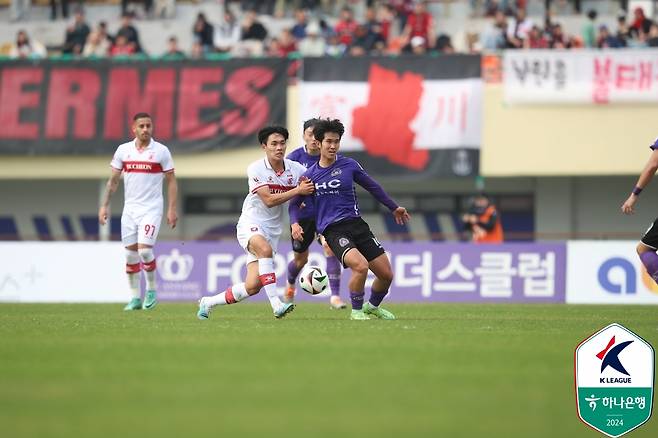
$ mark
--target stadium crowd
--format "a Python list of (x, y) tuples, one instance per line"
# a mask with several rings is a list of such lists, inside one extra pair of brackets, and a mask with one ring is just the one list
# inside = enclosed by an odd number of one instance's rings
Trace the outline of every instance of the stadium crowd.
[[(147, 55), (167, 59), (204, 58), (216, 56), (248, 57), (343, 56), (449, 53), (455, 52), (451, 35), (441, 31), (426, 1), (408, 0), (344, 0), (340, 2), (327, 2), (323, 0), (305, 0), (289, 1), (293, 24), (279, 29), (270, 29), (261, 18), (282, 18), (286, 9), (280, 7), (284, 0), (226, 2), (222, 21), (212, 23), (202, 11), (191, 24), (192, 44), (187, 51), (180, 47), (176, 35), (167, 36), (167, 50), (163, 53), (153, 53), (141, 44), (138, 30), (133, 22), (137, 17), (126, 1), (121, 2), (121, 27), (113, 34), (108, 33), (107, 21), (99, 21), (93, 28), (86, 20), (84, 11), (79, 5), (74, 8), (74, 16), (59, 46), (45, 45), (29, 35), (25, 30), (19, 30), (7, 53), (10, 58), (41, 58), (49, 54), (79, 57), (126, 57)], [(527, 0), (469, 0), (473, 12), (486, 17), (489, 23), (480, 33), (466, 33), (465, 51), (472, 53), (509, 49), (658, 47), (658, 26), (638, 6), (628, 14), (621, 8), (615, 29), (597, 21), (597, 12), (591, 9), (583, 17), (583, 25), (579, 33), (567, 33), (553, 12), (547, 13), (541, 21), (528, 17), (526, 12)], [(577, 13), (580, 9), (580, 2), (576, 0), (555, 0), (557, 6), (571, 4)], [(144, 18), (153, 18), (153, 1), (144, 3)], [(361, 18), (357, 18), (353, 7), (358, 7)], [(64, 16), (68, 14), (68, 2), (60, 2), (67, 5)], [(52, 19), (56, 17), (53, 1)], [(626, 3), (622, 0), (619, 7), (624, 7)]]

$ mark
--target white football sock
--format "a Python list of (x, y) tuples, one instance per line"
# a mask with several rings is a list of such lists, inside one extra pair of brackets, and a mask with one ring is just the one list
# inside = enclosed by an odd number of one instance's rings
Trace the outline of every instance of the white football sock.
[(157, 286), (156, 281), (156, 266), (154, 253), (152, 248), (140, 248), (138, 251), (143, 264), (143, 269), (145, 274), (146, 280), (146, 289), (150, 291), (155, 291)]
[(240, 283), (230, 287), (225, 291), (219, 294), (205, 298), (205, 302), (211, 307), (218, 305), (222, 305), (233, 304), (241, 301), (245, 299), (249, 296), (247, 292), (245, 287), (245, 283)]
[(126, 250), (126, 271), (130, 290), (131, 294), (131, 298), (141, 298), (140, 279), (141, 268), (140, 263), (140, 258), (138, 252), (130, 250)]
[(262, 258), (258, 260), (259, 272), (259, 276), (272, 307), (276, 311), (280, 309), (283, 305), (278, 295), (276, 281), (276, 276), (274, 270), (274, 262), (272, 258)]

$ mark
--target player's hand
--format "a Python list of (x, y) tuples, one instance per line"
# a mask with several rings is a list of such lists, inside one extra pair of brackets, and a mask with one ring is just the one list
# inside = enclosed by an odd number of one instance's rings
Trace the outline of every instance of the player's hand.
[(102, 225), (106, 225), (108, 216), (108, 208), (106, 207), (100, 207), (99, 209), (98, 216), (99, 224)]
[(395, 217), (395, 222), (399, 225), (403, 225), (409, 221), (410, 220), (410, 216), (406, 209), (403, 207), (398, 207), (397, 209), (393, 211), (394, 219)]
[(297, 223), (293, 223), (291, 226), (291, 234), (293, 239), (299, 241), (303, 241), (303, 235), (304, 233), (302, 227)]
[(625, 214), (629, 215), (634, 213), (634, 206), (638, 198), (635, 194), (631, 194), (628, 199), (624, 202), (621, 208), (622, 212)]
[(178, 218), (175, 210), (169, 210), (167, 213), (167, 222), (173, 230), (176, 226)]
[(323, 247), (325, 256), (328, 257), (332, 257), (336, 256), (334, 254), (323, 235), (319, 235), (319, 239), (321, 244)]
[(297, 188), (298, 192), (299, 195), (303, 195), (303, 196), (312, 194), (314, 190), (314, 185), (310, 180), (306, 179), (307, 180), (300, 181), (300, 182)]

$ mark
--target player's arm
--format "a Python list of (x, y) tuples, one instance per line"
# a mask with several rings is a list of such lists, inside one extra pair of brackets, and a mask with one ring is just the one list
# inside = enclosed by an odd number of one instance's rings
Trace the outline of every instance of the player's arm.
[(106, 225), (109, 212), (110, 198), (116, 191), (118, 187), (121, 174), (121, 170), (115, 169), (117, 168), (112, 168), (110, 177), (106, 185), (105, 191), (99, 208), (98, 217), (100, 225)]
[(167, 185), (167, 198), (168, 202), (167, 217), (167, 222), (173, 230), (176, 226), (178, 217), (177, 216), (177, 208), (178, 190), (177, 181), (173, 170), (165, 173), (165, 178)]
[(302, 206), (301, 205), (304, 198), (301, 196), (296, 196), (290, 201), (288, 209), (291, 225), (291, 235), (294, 240), (303, 241), (303, 228), (299, 224), (299, 214), (301, 210)]
[(365, 189), (375, 197), (378, 201), (389, 209), (394, 216), (397, 224), (402, 225), (410, 220), (410, 216), (405, 208), (400, 206), (394, 201), (390, 197), (384, 190), (381, 185), (369, 176), (357, 162), (354, 174), (354, 181)]
[(282, 193), (270, 193), (269, 187), (265, 185), (255, 190), (255, 192), (267, 207), (270, 208), (284, 203), (297, 196), (303, 196), (311, 194), (314, 189), (314, 184), (308, 179), (300, 181), (299, 185), (292, 189)]
[(640, 175), (636, 184), (628, 198), (623, 204), (621, 208), (622, 212), (626, 214), (634, 214), (634, 206), (638, 199), (640, 193), (650, 182), (658, 169), (658, 148), (655, 148)]

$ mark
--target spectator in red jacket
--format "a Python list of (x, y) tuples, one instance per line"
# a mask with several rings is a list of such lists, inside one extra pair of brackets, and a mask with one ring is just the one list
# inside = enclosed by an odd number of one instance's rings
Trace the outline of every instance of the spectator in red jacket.
[(433, 48), (436, 41), (436, 35), (434, 29), (434, 20), (431, 14), (427, 10), (426, 1), (420, 1), (415, 4), (413, 13), (408, 16), (407, 22), (403, 32), (403, 37), (405, 42), (408, 43), (415, 37), (421, 37), (425, 40), (426, 48)]
[(130, 42), (125, 35), (121, 34), (116, 37), (114, 45), (111, 48), (109, 53), (111, 57), (120, 56), (128, 56), (132, 55), (136, 53), (136, 49), (134, 43)]
[(648, 19), (645, 15), (643, 10), (640, 6), (634, 9), (634, 20), (631, 26), (631, 30), (636, 38), (640, 34), (648, 34), (653, 23), (652, 20)]
[(537, 25), (533, 26), (528, 34), (528, 37), (524, 41), (524, 48), (529, 49), (546, 49), (549, 47), (549, 43), (547, 39), (544, 35), (542, 31)]
[(340, 19), (335, 27), (335, 31), (338, 36), (339, 42), (349, 48), (353, 40), (358, 24), (354, 19), (352, 10), (348, 7), (344, 7), (341, 11), (340, 15)]

